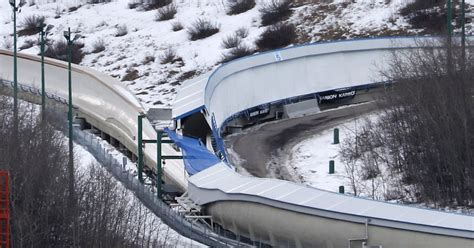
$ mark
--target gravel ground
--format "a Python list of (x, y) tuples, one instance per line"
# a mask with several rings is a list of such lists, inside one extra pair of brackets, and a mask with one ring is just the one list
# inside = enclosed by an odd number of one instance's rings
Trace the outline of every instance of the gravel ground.
[(298, 118), (281, 120), (267, 123), (249, 128), (240, 133), (228, 136), (225, 140), (226, 146), (232, 150), (230, 158), (233, 165), (245, 175), (247, 171), (250, 175), (257, 177), (272, 178), (277, 178), (296, 182), (300, 182), (300, 178), (292, 168), (282, 167), (278, 161), (284, 161), (288, 156), (289, 151), (295, 145), (313, 134), (329, 129), (346, 120), (371, 111), (375, 110), (375, 104), (361, 104), (348, 107), (344, 107), (322, 112), (314, 115)]

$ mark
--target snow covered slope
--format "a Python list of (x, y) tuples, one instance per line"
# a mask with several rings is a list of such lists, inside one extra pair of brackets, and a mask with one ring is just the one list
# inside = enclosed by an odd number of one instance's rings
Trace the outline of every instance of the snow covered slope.
[[(222, 39), (232, 34), (238, 29), (243, 27), (248, 30), (248, 36), (243, 39), (243, 44), (255, 49), (255, 41), (265, 29), (261, 24), (259, 9), (269, 0), (257, 0), (257, 6), (244, 13), (230, 16), (226, 14), (226, 0), (173, 0), (178, 9), (175, 18), (168, 21), (155, 21), (156, 10), (148, 11), (129, 9), (129, 0), (117, 0), (109, 3), (87, 4), (83, 0), (67, 1), (29, 0), (18, 16), (18, 29), (21, 30), (25, 18), (34, 15), (45, 16), (47, 24), (55, 25), (48, 37), (52, 40), (64, 40), (61, 33), (68, 27), (82, 35), (81, 41), (85, 44), (86, 55), (81, 64), (106, 73), (123, 80), (126, 75), (133, 80), (123, 82), (138, 96), (145, 108), (169, 106), (174, 98), (177, 88), (185, 80), (214, 69), (228, 50), (222, 47)], [(405, 18), (399, 14), (399, 10), (409, 1), (403, 0), (384, 1), (378, 0), (355, 1), (336, 0), (334, 1), (307, 1), (315, 3), (295, 4), (292, 15), (287, 22), (295, 24), (298, 32), (298, 43), (375, 35), (414, 34), (420, 30), (410, 30)], [(7, 1), (0, 1), (0, 48), (12, 48), (12, 11)], [(202, 40), (190, 41), (186, 30), (199, 18), (206, 18), (218, 25), (220, 29), (218, 33)], [(19, 47), (25, 47), (21, 52), (36, 54), (40, 51), (37, 45), (28, 48), (27, 43), (36, 43), (39, 37), (35, 35), (19, 37)], [(161, 58), (170, 47), (183, 59), (174, 63), (160, 64)], [(94, 44), (101, 40), (105, 44), (105, 51), (92, 54)], [(117, 29), (126, 26), (127, 34), (116, 38)], [(184, 28), (176, 32), (172, 30), (172, 23), (180, 22)]]

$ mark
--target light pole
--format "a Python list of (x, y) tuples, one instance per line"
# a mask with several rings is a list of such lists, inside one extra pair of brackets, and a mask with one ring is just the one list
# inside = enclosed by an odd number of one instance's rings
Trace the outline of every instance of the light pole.
[[(72, 61), (72, 47), (74, 42), (81, 36), (77, 35), (73, 38), (75, 39), (71, 39), (71, 32), (69, 27), (68, 31), (64, 31), (64, 36), (67, 41), (67, 49), (68, 71), (68, 114), (69, 148), (69, 161), (68, 165), (69, 169), (68, 174), (69, 172), (69, 192), (73, 198), (74, 190), (74, 167), (73, 158), (74, 160), (73, 151), (73, 125), (72, 98), (72, 76), (71, 72), (72, 70), (71, 65)], [(72, 197), (72, 201), (74, 200)]]
[(465, 52), (466, 44), (466, 40), (465, 21), (465, 0), (462, 0), (461, 5), (461, 9), (462, 13), (461, 14), (462, 32), (461, 37), (462, 55), (463, 71), (464, 69), (464, 68), (466, 60), (466, 50)]
[(72, 213), (71, 215), (72, 217), (71, 222), (72, 226), (73, 240), (73, 247), (75, 247), (76, 235), (76, 211), (74, 206), (75, 202), (74, 171), (74, 167), (73, 158), (74, 160), (73, 151), (73, 129), (72, 120), (73, 116), (72, 107), (72, 76), (71, 72), (72, 70), (71, 66), (72, 60), (72, 47), (74, 43), (80, 36), (76, 34), (76, 36), (71, 40), (71, 32), (69, 27), (68, 30), (64, 32), (64, 36), (67, 41), (67, 49), (68, 71), (68, 120), (69, 142), (69, 158), (68, 165), (69, 187), (69, 208)]
[(47, 25), (43, 23), (39, 23), (37, 27), (40, 32), (40, 36), (41, 64), (41, 100), (42, 116), (42, 120), (44, 120), (45, 110), (45, 104), (46, 106), (45, 99), (45, 80), (44, 63), (45, 43), (45, 37), (48, 33), (53, 27), (52, 25), (48, 25), (45, 31), (45, 26)]
[(13, 34), (14, 40), (13, 44), (14, 48), (13, 55), (13, 90), (14, 104), (13, 108), (14, 128), (14, 134), (16, 134), (18, 126), (18, 88), (17, 67), (17, 39), (16, 22), (16, 18), (17, 14), (24, 3), (21, 0), (17, 6), (16, 0), (9, 0), (9, 2), (12, 8), (13, 12)]
[(448, 0), (447, 3), (447, 25), (448, 37), (451, 38), (453, 30), (452, 21), (452, 0)]
[(447, 71), (448, 75), (451, 75), (452, 69), (451, 71), (452, 63), (452, 35), (453, 31), (452, 20), (452, 0), (447, 0), (447, 51)]

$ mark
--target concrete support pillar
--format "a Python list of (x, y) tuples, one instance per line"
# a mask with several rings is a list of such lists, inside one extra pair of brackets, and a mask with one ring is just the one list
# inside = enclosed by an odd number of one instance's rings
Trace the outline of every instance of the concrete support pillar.
[(118, 140), (117, 140), (111, 136), (110, 137), (110, 144), (116, 148), (119, 148), (119, 144)]
[[(126, 153), (126, 149), (124, 145), (121, 143), (119, 143), (118, 146), (119, 151)], [(127, 156), (129, 155), (127, 154), (126, 154)]]
[(270, 243), (273, 247), (277, 247), (278, 244), (272, 232), (270, 231), (268, 231), (268, 237), (270, 241)]
[(129, 152), (131, 155), (130, 154), (131, 160), (131, 161), (135, 163), (138, 159), (136, 155), (129, 151)]
[(96, 135), (100, 133), (100, 131), (98, 129), (91, 125), (91, 133), (95, 134)]

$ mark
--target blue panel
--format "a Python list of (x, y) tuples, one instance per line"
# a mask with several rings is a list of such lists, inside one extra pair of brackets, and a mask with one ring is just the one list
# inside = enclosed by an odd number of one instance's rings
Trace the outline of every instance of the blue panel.
[(183, 155), (183, 159), (186, 170), (190, 176), (195, 174), (221, 162), (213, 153), (209, 151), (203, 143), (197, 139), (187, 137), (179, 135), (165, 127), (165, 132), (167, 133), (169, 138), (174, 141), (177, 146), (181, 148)]
[(218, 155), (226, 164), (227, 162), (227, 156), (224, 144), (220, 135), (220, 128), (218, 128), (216, 123), (214, 114), (213, 112), (211, 119), (212, 128), (212, 132), (218, 148)]

